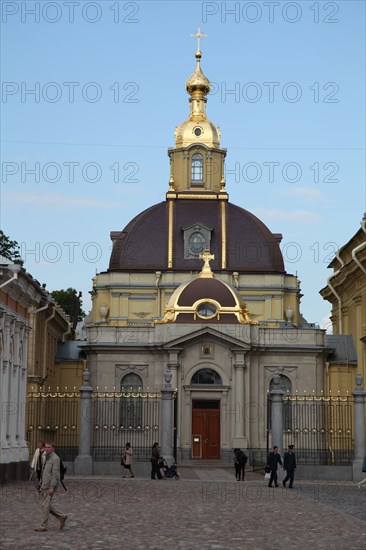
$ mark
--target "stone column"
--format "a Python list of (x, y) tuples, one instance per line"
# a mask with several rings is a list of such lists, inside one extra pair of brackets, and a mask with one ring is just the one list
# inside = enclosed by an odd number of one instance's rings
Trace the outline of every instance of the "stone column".
[(9, 397), (10, 413), (8, 417), (10, 454), (11, 462), (19, 462), (19, 447), (17, 433), (17, 422), (19, 411), (19, 376), (18, 353), (18, 323), (14, 317), (11, 326), (10, 359), (11, 360), (10, 367), (10, 386)]
[(247, 440), (244, 434), (244, 370), (245, 366), (244, 357), (244, 353), (237, 353), (234, 366), (235, 370), (235, 401), (231, 417), (234, 421), (234, 437), (232, 446), (235, 448), (247, 449)]
[(363, 378), (361, 374), (357, 374), (355, 377), (356, 385), (356, 389), (351, 393), (354, 397), (354, 459), (352, 464), (353, 472), (353, 481), (360, 481), (365, 476), (362, 472), (362, 465), (364, 457), (366, 453), (366, 435), (365, 412), (365, 401), (366, 391), (362, 388)]
[(169, 349), (169, 357), (167, 367), (168, 367), (168, 371), (170, 371), (172, 376), (171, 383), (173, 390), (177, 389), (178, 385), (178, 370), (180, 365), (179, 363), (179, 359), (178, 357), (181, 350), (181, 348), (177, 349)]
[(274, 389), (270, 390), (271, 414), (271, 424), (272, 444), (272, 448), (274, 445), (278, 446), (278, 451), (282, 458), (283, 455), (283, 396), (284, 392), (280, 388), (280, 376), (277, 370), (273, 377), (272, 381), (274, 385)]
[(19, 417), (19, 426), (18, 431), (20, 438), (20, 460), (23, 461), (29, 462), (29, 451), (27, 443), (25, 439), (25, 419), (26, 411), (27, 389), (27, 362), (28, 338), (29, 328), (24, 324), (22, 328), (22, 334), (20, 356), (20, 401), (21, 413)]
[(11, 330), (11, 325), (13, 320), (12, 316), (5, 314), (3, 321), (4, 330), (3, 333), (3, 344), (2, 365), (0, 395), (0, 401), (2, 408), (2, 420), (0, 426), (1, 441), (0, 444), (0, 464), (11, 463), (10, 438), (10, 428), (9, 419), (11, 412), (12, 403), (10, 394), (11, 372), (10, 350)]
[(91, 400), (91, 396), (93, 389), (90, 383), (90, 373), (86, 366), (83, 372), (83, 384), (80, 388), (80, 420), (79, 453), (75, 460), (75, 474), (80, 475), (92, 475), (93, 471), (92, 457), (90, 453), (91, 439), (92, 406)]
[(162, 395), (161, 433), (161, 453), (167, 462), (169, 466), (174, 462), (173, 453), (173, 389), (171, 384), (172, 374), (169, 370), (164, 373), (165, 382), (161, 391)]

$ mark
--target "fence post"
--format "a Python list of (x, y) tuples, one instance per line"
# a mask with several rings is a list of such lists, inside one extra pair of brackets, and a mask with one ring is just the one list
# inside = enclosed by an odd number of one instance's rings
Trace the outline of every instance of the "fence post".
[(161, 433), (161, 451), (162, 455), (166, 460), (170, 466), (174, 461), (173, 454), (173, 395), (174, 391), (171, 385), (172, 374), (169, 370), (164, 373), (165, 382), (161, 391), (162, 395), (162, 410)]
[(90, 383), (90, 373), (86, 366), (83, 372), (83, 384), (80, 388), (80, 430), (79, 453), (75, 460), (75, 474), (80, 475), (91, 475), (93, 470), (92, 465), (92, 458), (90, 453), (91, 439), (91, 423), (92, 419), (91, 396), (93, 389)]
[(362, 388), (363, 378), (361, 374), (356, 374), (355, 379), (356, 383), (356, 387), (352, 394), (354, 397), (354, 459), (352, 464), (353, 474), (353, 481), (360, 481), (364, 477), (362, 473), (362, 465), (364, 457), (366, 453), (366, 441), (365, 406), (365, 401), (366, 391)]
[(271, 414), (271, 424), (272, 444), (272, 448), (274, 445), (278, 446), (278, 451), (281, 456), (283, 456), (283, 398), (284, 392), (280, 388), (280, 376), (277, 370), (272, 379), (273, 386), (274, 386), (272, 390), (270, 390)]

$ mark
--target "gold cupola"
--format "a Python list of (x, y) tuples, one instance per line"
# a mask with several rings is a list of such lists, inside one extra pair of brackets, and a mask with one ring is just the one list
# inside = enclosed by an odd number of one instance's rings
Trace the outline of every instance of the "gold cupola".
[(207, 95), (211, 89), (209, 80), (204, 74), (201, 69), (201, 64), (202, 52), (198, 49), (195, 55), (196, 59), (196, 68), (192, 75), (186, 80), (186, 89), (190, 97), (189, 101), (190, 105), (190, 114), (188, 119), (176, 128), (175, 137), (175, 148), (180, 148), (199, 143), (203, 144), (209, 147), (220, 148), (220, 129), (207, 119), (206, 112)]
[(220, 149), (220, 129), (207, 118), (206, 111), (207, 95), (211, 90), (210, 82), (201, 69), (201, 62), (202, 54), (200, 50), (200, 38), (205, 37), (198, 28), (197, 34), (191, 35), (198, 39), (198, 47), (195, 54), (196, 62), (196, 67), (193, 73), (186, 81), (186, 90), (189, 95), (190, 111), (189, 118), (175, 129), (175, 146), (167, 150), (170, 160), (170, 168), (169, 189), (167, 195), (167, 199), (193, 199), (219, 198), (226, 201), (228, 197), (225, 188), (224, 161), (226, 154), (226, 149)]

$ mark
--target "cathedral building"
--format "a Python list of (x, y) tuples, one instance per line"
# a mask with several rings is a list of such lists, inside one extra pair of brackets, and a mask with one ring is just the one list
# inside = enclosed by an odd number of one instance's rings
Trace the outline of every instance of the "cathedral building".
[[(170, 170), (165, 200), (141, 212), (121, 230), (111, 232), (113, 247), (108, 268), (93, 278), (93, 308), (86, 321), (87, 340), (83, 345), (92, 386), (118, 391), (129, 387), (133, 392), (161, 390), (165, 371), (170, 371), (176, 395), (176, 447), (178, 460), (228, 458), (235, 446), (247, 449), (253, 454), (265, 451), (267, 442), (267, 398), (274, 374), (278, 371), (285, 394), (307, 391), (319, 395), (325, 388), (325, 361), (329, 352), (325, 340), (325, 331), (305, 321), (300, 312), (300, 282), (297, 276), (286, 272), (280, 246), (282, 235), (271, 231), (261, 220), (241, 206), (231, 203), (226, 185), (224, 165), (227, 151), (221, 145), (220, 128), (206, 117), (206, 106), (210, 83), (201, 68), (201, 52), (199, 48), (195, 54), (196, 68), (186, 82), (190, 108), (188, 118), (175, 129), (175, 144), (168, 151)], [(149, 446), (154, 442), (151, 434), (146, 433), (144, 445)]]

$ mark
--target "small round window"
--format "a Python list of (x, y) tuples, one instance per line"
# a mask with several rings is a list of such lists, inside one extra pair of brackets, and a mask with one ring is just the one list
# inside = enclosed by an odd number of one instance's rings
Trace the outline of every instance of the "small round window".
[(213, 304), (209, 302), (202, 302), (197, 308), (197, 314), (199, 317), (207, 319), (215, 316), (217, 312), (217, 307)]
[(202, 132), (201, 128), (197, 127), (194, 130), (194, 134), (198, 137), (200, 136)]

